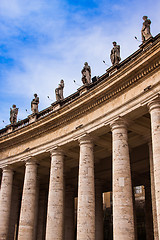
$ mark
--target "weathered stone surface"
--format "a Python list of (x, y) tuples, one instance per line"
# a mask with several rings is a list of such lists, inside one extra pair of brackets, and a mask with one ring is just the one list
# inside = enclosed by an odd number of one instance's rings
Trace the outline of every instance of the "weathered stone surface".
[(155, 192), (155, 188), (154, 175), (153, 160), (152, 144), (150, 141), (149, 146), (149, 150), (150, 166), (150, 171), (151, 187), (151, 192), (152, 204), (152, 208), (153, 222), (154, 236), (154, 240), (158, 240), (159, 239), (158, 236), (158, 230), (157, 215), (156, 205)]
[(6, 167), (4, 168), (3, 169), (1, 186), (0, 199), (0, 239), (3, 240), (9, 240), (7, 239), (8, 235), (9, 224), (10, 210), (11, 202), (12, 190), (13, 172), (12, 168)]
[(34, 240), (34, 234), (35, 228), (34, 230), (35, 225), (36, 211), (36, 204), (37, 182), (37, 164), (35, 160), (33, 159), (31, 159), (26, 162), (25, 176), (24, 181), (24, 182), (22, 199), (20, 217), (19, 230), (18, 236), (18, 240)]
[(94, 163), (93, 148), (93, 144), (89, 136), (85, 136), (79, 139), (80, 147), (79, 169), (79, 173), (78, 192), (78, 202), (77, 223), (77, 240), (85, 240), (83, 239), (90, 240), (95, 240), (95, 195), (94, 174)]
[(64, 185), (63, 168), (63, 164), (64, 158), (63, 153), (60, 149), (56, 149), (51, 152), (51, 159), (50, 180), (49, 187), (48, 206), (47, 219), (46, 236), (46, 240), (53, 240), (51, 239), (58, 240), (62, 240), (63, 238), (63, 228), (64, 218), (63, 220), (64, 214)]
[(129, 153), (128, 143), (127, 130), (126, 124), (123, 119), (119, 119), (111, 124), (112, 134), (112, 144), (113, 144), (112, 148), (113, 160), (112, 159), (113, 177), (112, 187), (113, 195), (113, 232), (114, 240), (135, 240), (134, 226), (133, 203), (132, 194), (131, 171)]
[(151, 122), (152, 140), (153, 160), (153, 165), (155, 189), (156, 206), (157, 214), (158, 231), (159, 239), (160, 237), (160, 99), (158, 96), (158, 98), (150, 102), (148, 105), (151, 118)]

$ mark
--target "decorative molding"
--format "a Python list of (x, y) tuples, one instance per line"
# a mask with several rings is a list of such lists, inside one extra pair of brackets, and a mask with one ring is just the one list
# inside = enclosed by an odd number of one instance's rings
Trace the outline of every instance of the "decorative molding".
[[(8, 146), (3, 146), (3, 149), (9, 146), (13, 146), (19, 143), (19, 144), (32, 138), (38, 136), (62, 125), (73, 120), (75, 118), (82, 116), (87, 112), (93, 109), (109, 100), (113, 98), (119, 94), (125, 91), (126, 89), (135, 84), (158, 68), (160, 67), (160, 60), (157, 60), (151, 65), (147, 68), (139, 73), (135, 76), (129, 80), (129, 79), (122, 83), (118, 86), (116, 86), (116, 83), (111, 87), (112, 89), (105, 90), (108, 91), (97, 99), (91, 99), (91, 101), (80, 108), (76, 106), (76, 109), (73, 109), (73, 113), (68, 112), (61, 117), (57, 119), (53, 119), (53, 120), (49, 122), (47, 127), (43, 126), (43, 129), (40, 129), (41, 127), (39, 123), (42, 123), (38, 121), (34, 123), (32, 124), (34, 125), (26, 125), (24, 130), (28, 131), (23, 133), (24, 129), (24, 128), (16, 129), (18, 130), (8, 134), (0, 136), (0, 140), (12, 141), (12, 144), (7, 144), (7, 141), (6, 144)], [(50, 118), (53, 118), (53, 114), (57, 117), (63, 110), (63, 108), (62, 108), (51, 114), (49, 113), (50, 114)], [(15, 141), (12, 139), (8, 139), (14, 135), (15, 137)], [(39, 128), (37, 132), (35, 127), (38, 127), (39, 125)], [(15, 136), (16, 131), (17, 132), (19, 136)], [(44, 117), (41, 121), (45, 121)], [(25, 135), (25, 138), (23, 138), (23, 135)], [(32, 134), (33, 130), (35, 132)], [(68, 117), (65, 115), (69, 115)], [(25, 128), (27, 127), (29, 128), (27, 129)], [(47, 114), (46, 117), (48, 116)], [(54, 125), (53, 123), (54, 120)], [(19, 139), (16, 138), (18, 137)]]

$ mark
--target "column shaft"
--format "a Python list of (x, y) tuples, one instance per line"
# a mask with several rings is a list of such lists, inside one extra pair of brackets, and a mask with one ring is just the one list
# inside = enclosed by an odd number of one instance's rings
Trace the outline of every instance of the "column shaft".
[(3, 170), (2, 177), (1, 188), (0, 205), (0, 239), (3, 240), (7, 240), (8, 238), (9, 223), (10, 211), (11, 201), (12, 191), (13, 173), (13, 169), (12, 171), (9, 167), (5, 167)]
[(33, 240), (34, 238), (35, 217), (36, 213), (36, 201), (37, 181), (37, 166), (36, 162), (31, 160), (26, 162), (26, 165), (24, 183), (23, 190), (21, 208), (20, 216), (19, 231), (18, 236), (18, 240)]
[(158, 234), (159, 238), (157, 239), (160, 239), (160, 98), (157, 98), (157, 100), (151, 101), (148, 105), (151, 118), (151, 123), (152, 141), (153, 159), (153, 166), (154, 176), (155, 190), (156, 206), (157, 216), (158, 230)]
[(11, 207), (10, 218), (9, 225), (10, 227), (8, 235), (8, 239), (15, 239), (14, 237), (17, 235), (18, 229), (19, 216), (20, 208), (19, 210), (20, 206), (21, 196), (20, 189), (17, 182), (15, 184), (13, 183), (12, 197), (11, 202)]
[(78, 204), (77, 223), (77, 240), (95, 240), (95, 195), (94, 174), (94, 163), (93, 148), (93, 144), (88, 136), (84, 136), (79, 140), (80, 144), (80, 153), (79, 168), (79, 172), (78, 193)]
[(64, 200), (64, 195), (63, 197), (64, 191), (64, 184), (63, 167), (64, 155), (63, 157), (62, 151), (57, 149), (57, 150), (52, 151), (51, 155), (52, 157), (51, 161), (50, 178), (49, 190), (48, 203), (47, 221), (46, 234), (46, 240), (62, 240), (63, 238), (63, 230)]
[(155, 191), (154, 175), (153, 162), (153, 160), (152, 145), (153, 144), (149, 143), (149, 149), (150, 165), (150, 171), (151, 187), (151, 192), (152, 204), (152, 208), (153, 222), (154, 236), (154, 240), (158, 240), (158, 230), (157, 215), (156, 206)]
[(113, 163), (112, 161), (113, 167), (113, 230), (114, 240), (135, 240), (134, 224), (133, 203), (132, 192), (131, 173), (128, 144), (127, 129), (124, 121), (120, 119), (115, 122), (111, 125), (112, 129), (112, 136), (113, 146), (112, 144), (113, 149), (112, 153), (113, 155)]

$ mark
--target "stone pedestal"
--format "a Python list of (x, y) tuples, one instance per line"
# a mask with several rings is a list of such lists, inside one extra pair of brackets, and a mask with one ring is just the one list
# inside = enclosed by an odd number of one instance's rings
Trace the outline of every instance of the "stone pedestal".
[(128, 143), (127, 130), (126, 124), (121, 118), (111, 124), (112, 134), (112, 148), (113, 160), (112, 165), (113, 163), (113, 197), (113, 232), (114, 240), (135, 240), (134, 224), (133, 203), (132, 192), (131, 173), (129, 153)]
[(152, 141), (153, 159), (153, 166), (154, 176), (155, 190), (156, 206), (157, 214), (158, 232), (159, 240), (160, 238), (160, 97), (155, 100), (150, 102), (148, 105), (151, 118), (151, 123)]
[(65, 215), (64, 213), (65, 219), (65, 231), (64, 240), (74, 240), (74, 230), (75, 232), (74, 225), (74, 189), (72, 187), (68, 186), (66, 187), (65, 196)]
[(34, 238), (34, 232), (36, 213), (36, 206), (37, 182), (37, 165), (36, 160), (32, 159), (30, 159), (30, 160), (26, 162), (26, 165), (24, 183), (23, 190), (21, 207), (20, 218), (19, 227), (18, 240), (33, 240)]
[(1, 187), (0, 204), (0, 239), (3, 240), (8, 240), (9, 221), (10, 214), (10, 210), (12, 193), (13, 172), (13, 170), (8, 167), (4, 167), (6, 168), (3, 168), (2, 178)]
[(64, 198), (63, 194), (64, 190), (64, 182), (63, 169), (64, 159), (63, 152), (59, 149), (57, 148), (51, 152), (51, 159), (50, 180), (49, 187), (48, 206), (47, 219), (46, 236), (46, 240), (62, 240), (64, 236), (63, 235), (63, 227), (64, 207)]
[(100, 180), (96, 179), (95, 184), (95, 240), (102, 240), (104, 239), (103, 234), (103, 200), (102, 193), (103, 195), (102, 190), (102, 182)]
[(37, 113), (34, 113), (28, 116), (29, 119), (29, 123), (35, 122), (37, 119)]
[(158, 240), (159, 239), (158, 236), (158, 230), (157, 215), (156, 206), (155, 191), (154, 175), (153, 162), (153, 160), (152, 145), (150, 141), (149, 146), (149, 150), (150, 166), (150, 171), (151, 187), (151, 192), (152, 204), (152, 208), (153, 222), (154, 238), (154, 240)]
[(94, 163), (93, 148), (93, 144), (89, 136), (85, 136), (79, 139), (80, 145), (80, 151), (79, 168), (79, 172), (78, 193), (78, 203), (77, 222), (77, 240), (95, 240), (95, 195), (94, 174)]

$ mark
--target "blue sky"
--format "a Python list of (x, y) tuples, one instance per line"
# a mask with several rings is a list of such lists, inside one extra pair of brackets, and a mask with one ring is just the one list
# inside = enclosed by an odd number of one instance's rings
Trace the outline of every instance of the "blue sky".
[[(78, 87), (72, 80), (76, 80), (77, 84), (81, 85), (81, 70), (85, 61), (91, 66), (92, 76), (102, 75), (111, 64), (109, 56), (113, 41), (116, 41), (121, 47), (121, 56), (122, 60), (137, 50), (140, 43), (134, 39), (134, 35), (141, 39), (142, 16), (146, 15), (152, 20), (151, 29), (152, 36), (159, 34), (160, 19), (159, 15), (160, 9), (160, 0), (129, 0), (118, 0), (56, 0), (0, 0), (0, 107), (0, 129), (9, 123), (9, 115), (11, 104), (16, 104), (19, 109), (18, 119), (23, 119), (29, 114), (24, 110), (27, 109), (30, 114), (30, 104), (34, 93), (38, 94), (40, 98), (39, 111), (49, 106), (55, 99), (55, 89), (63, 78), (65, 82), (64, 96), (66, 97), (76, 91)], [(51, 101), (46, 97), (50, 95)], [(104, 59), (108, 66), (103, 63)]]

